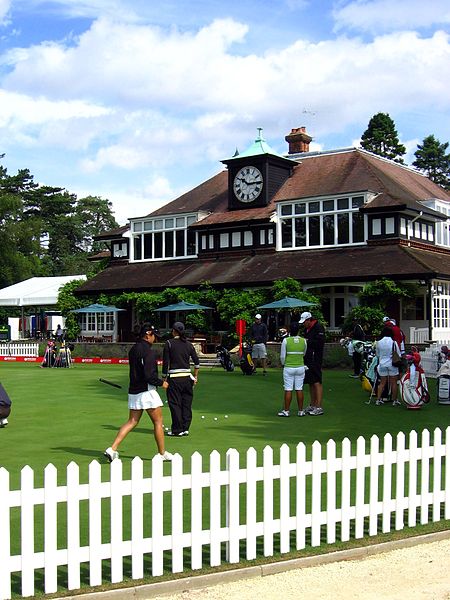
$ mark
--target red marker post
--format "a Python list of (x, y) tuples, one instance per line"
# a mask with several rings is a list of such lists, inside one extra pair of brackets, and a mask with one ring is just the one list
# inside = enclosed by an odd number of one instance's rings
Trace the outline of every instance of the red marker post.
[(246, 331), (246, 321), (242, 319), (238, 319), (237, 321), (236, 319), (236, 333), (238, 334), (239, 338), (239, 356), (242, 357), (242, 344), (243, 336), (245, 335)]

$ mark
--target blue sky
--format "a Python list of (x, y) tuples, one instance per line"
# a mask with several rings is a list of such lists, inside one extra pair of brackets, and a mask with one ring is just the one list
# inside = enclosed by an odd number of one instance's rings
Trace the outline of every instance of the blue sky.
[(285, 0), (197, 1), (161, 0), (0, 0), (0, 121), (2, 162), (10, 174), (27, 167), (39, 183), (63, 187), (81, 197), (91, 194), (111, 199), (118, 222), (149, 213), (222, 169), (221, 160), (251, 145), (260, 126), (269, 145), (280, 152), (288, 150), (284, 137), (293, 128), (304, 125), (313, 137), (312, 150), (357, 146), (371, 116), (378, 112), (389, 112), (408, 151), (407, 163), (425, 136), (433, 133), (442, 143), (450, 140), (450, 5), (448, 0)]

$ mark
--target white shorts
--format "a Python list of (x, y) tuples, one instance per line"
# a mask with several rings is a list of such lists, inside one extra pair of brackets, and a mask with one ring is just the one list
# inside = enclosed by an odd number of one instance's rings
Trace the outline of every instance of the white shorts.
[(283, 372), (284, 390), (287, 391), (293, 391), (291, 390), (301, 391), (303, 388), (304, 379), (306, 370), (304, 366), (299, 367), (284, 367)]
[(267, 357), (267, 353), (265, 344), (263, 343), (257, 343), (259, 344), (254, 344), (252, 348), (252, 358), (260, 359), (265, 358)]
[(158, 408), (164, 405), (155, 387), (150, 385), (149, 384), (148, 390), (137, 394), (128, 394), (128, 408), (132, 410), (142, 410)]
[(378, 369), (378, 373), (380, 377), (394, 376), (398, 376), (399, 375), (399, 371), (398, 367), (390, 366), (380, 366), (380, 365), (376, 368)]

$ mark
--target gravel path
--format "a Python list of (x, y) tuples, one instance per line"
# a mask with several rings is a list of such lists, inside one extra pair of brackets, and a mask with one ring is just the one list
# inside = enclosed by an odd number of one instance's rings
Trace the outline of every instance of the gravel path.
[(413, 546), (367, 557), (361, 560), (344, 561), (294, 570), (282, 573), (214, 586), (202, 589), (185, 591), (177, 594), (156, 596), (160, 600), (286, 600), (405, 600), (450, 600), (450, 538), (439, 541)]

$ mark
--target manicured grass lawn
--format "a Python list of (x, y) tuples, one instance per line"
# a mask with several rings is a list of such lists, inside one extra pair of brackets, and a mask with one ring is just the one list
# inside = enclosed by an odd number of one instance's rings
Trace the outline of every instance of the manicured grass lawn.
[[(430, 380), (431, 403), (416, 412), (402, 407), (366, 405), (368, 394), (361, 389), (360, 381), (348, 378), (348, 372), (333, 370), (324, 372), (324, 416), (298, 418), (293, 404), (290, 418), (281, 418), (276, 415), (282, 404), (281, 370), (272, 369), (266, 378), (260, 373), (251, 377), (243, 376), (240, 370), (230, 373), (218, 368), (203, 368), (195, 391), (193, 420), (190, 436), (185, 438), (166, 438), (168, 451), (180, 453), (187, 460), (195, 450), (203, 455), (206, 468), (210, 451), (217, 450), (223, 455), (230, 446), (243, 452), (251, 446), (260, 451), (267, 445), (273, 446), (276, 461), (279, 445), (286, 443), (293, 448), (300, 440), (309, 446), (315, 439), (324, 442), (331, 438), (338, 442), (347, 436), (353, 441), (361, 435), (369, 439), (374, 433), (381, 437), (387, 432), (395, 434), (400, 431), (445, 428), (450, 424), (450, 406), (438, 405), (436, 399), (436, 381)], [(111, 444), (117, 430), (127, 417), (127, 401), (128, 367), (119, 365), (76, 365), (70, 369), (41, 369), (34, 363), (1, 363), (0, 380), (13, 401), (10, 425), (0, 431), (0, 465), (9, 470), (13, 487), (18, 485), (20, 468), (28, 464), (35, 470), (36, 484), (42, 480), (42, 470), (49, 462), (63, 470), (70, 461), (80, 464), (82, 480), (86, 477), (88, 463), (95, 459), (104, 462), (102, 451)], [(138, 427), (126, 438), (120, 449), (126, 472), (134, 455), (150, 460), (156, 452), (150, 421), (145, 413)], [(100, 377), (122, 385), (121, 390), (99, 382)], [(163, 409), (165, 425), (170, 427), (170, 414), (166, 404)], [(310, 401), (307, 387), (305, 405)]]
[[(306, 443), (308, 455), (315, 439), (325, 444), (332, 437), (338, 444), (346, 436), (354, 443), (360, 435), (368, 439), (374, 434), (382, 437), (387, 433), (431, 430), (438, 426), (443, 430), (450, 425), (450, 406), (438, 405), (436, 399), (436, 381), (429, 381), (432, 402), (420, 410), (412, 411), (402, 407), (366, 405), (368, 394), (362, 390), (360, 382), (349, 378), (349, 372), (333, 370), (324, 372), (324, 416), (297, 418), (297, 407), (293, 404), (290, 418), (277, 417), (283, 398), (281, 370), (273, 368), (265, 378), (261, 373), (251, 377), (242, 376), (240, 369), (230, 374), (219, 368), (203, 368), (201, 372), (194, 400), (194, 416), (190, 437), (166, 438), (168, 451), (181, 453), (186, 462), (185, 471), (189, 471), (189, 458), (197, 450), (203, 457), (203, 468), (207, 471), (210, 451), (219, 450), (224, 465), (227, 448), (235, 448), (243, 454), (250, 446), (258, 450), (258, 460), (262, 463), (262, 449), (269, 444), (274, 450), (274, 461), (278, 462), (279, 447), (284, 443), (290, 446), (293, 460), (295, 446), (300, 442)], [(127, 417), (128, 366), (115, 365), (76, 365), (70, 369), (42, 369), (33, 363), (0, 363), (0, 380), (14, 403), (8, 427), (0, 430), (0, 465), (10, 472), (12, 488), (20, 487), (20, 471), (25, 464), (34, 468), (36, 488), (42, 485), (44, 468), (49, 462), (58, 467), (58, 484), (65, 485), (65, 468), (72, 460), (79, 465), (81, 482), (87, 481), (89, 463), (96, 458), (102, 463), (102, 480), (109, 481), (109, 465), (101, 454), (111, 443), (119, 427)], [(125, 479), (129, 476), (132, 458), (139, 456), (145, 460), (145, 477), (151, 473), (150, 459), (157, 453), (148, 416), (143, 415), (141, 423), (125, 440), (120, 449)], [(20, 553), (20, 514), (17, 508), (11, 511), (11, 547), (14, 554)], [(35, 549), (40, 552), (43, 547), (43, 507), (38, 505), (35, 510)], [(66, 548), (66, 507), (58, 508), (58, 547)], [(88, 508), (85, 501), (81, 507), (80, 543), (88, 545)], [(103, 540), (109, 540), (109, 501), (103, 501), (102, 518)], [(124, 539), (129, 539), (130, 523), (130, 500), (124, 498)], [(170, 495), (164, 499), (164, 531), (170, 533), (171, 510)], [(145, 535), (151, 536), (150, 501), (146, 506)], [(189, 490), (184, 493), (186, 505), (185, 530), (189, 531)], [(67, 587), (65, 580), (66, 568), (59, 569), (62, 593)], [(20, 575), (13, 579), (14, 593), (20, 595)], [(100, 382), (101, 377), (123, 386), (121, 390)], [(170, 426), (170, 414), (166, 404), (163, 409), (165, 426)], [(37, 592), (43, 592), (42, 571), (38, 572)], [(428, 532), (432, 527), (445, 528), (445, 521), (425, 526)], [(274, 498), (274, 512), (279, 511), (277, 483)], [(88, 570), (83, 569), (82, 585), (88, 585)], [(208, 490), (204, 491), (203, 500), (206, 511), (209, 504)], [(170, 577), (170, 557), (166, 554), (166, 574)], [(368, 543), (364, 540), (351, 540), (348, 545)], [(163, 467), (166, 474), (171, 472), (171, 465), (167, 462)], [(262, 543), (259, 539), (258, 558), (262, 557)], [(262, 502), (258, 506), (258, 519), (262, 518)], [(208, 528), (208, 516), (205, 512), (203, 525)], [(129, 562), (125, 561), (126, 573), (129, 579)], [(309, 403), (309, 394), (306, 388), (305, 405)], [(405, 530), (398, 535), (413, 535)], [(187, 549), (185, 564), (190, 564)], [(147, 558), (146, 573), (151, 573)], [(106, 583), (110, 580), (107, 573), (104, 577)], [(244, 501), (239, 510), (245, 511)], [(307, 552), (319, 551), (308, 547)]]

